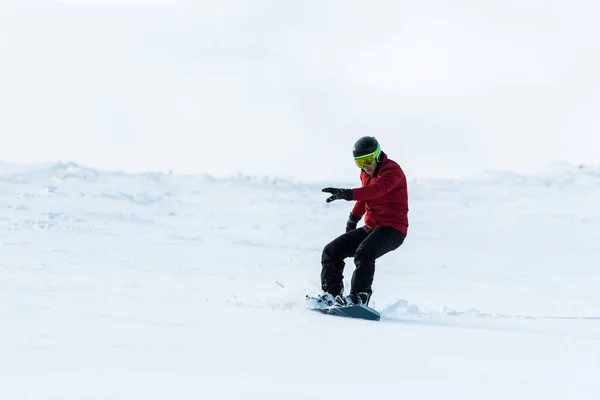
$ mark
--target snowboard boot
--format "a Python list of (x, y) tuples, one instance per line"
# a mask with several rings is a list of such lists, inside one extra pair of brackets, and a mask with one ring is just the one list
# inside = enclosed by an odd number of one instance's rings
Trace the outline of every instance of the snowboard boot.
[(307, 304), (308, 302), (310, 308), (323, 309), (331, 307), (334, 303), (335, 298), (334, 295), (328, 292), (324, 292), (324, 293), (318, 296), (314, 297), (306, 296)]
[(344, 297), (340, 295), (336, 296), (334, 302), (334, 306), (339, 307), (352, 306), (356, 306), (363, 305), (368, 306), (369, 301), (370, 297), (370, 293), (362, 292), (360, 293), (350, 293), (348, 296)]

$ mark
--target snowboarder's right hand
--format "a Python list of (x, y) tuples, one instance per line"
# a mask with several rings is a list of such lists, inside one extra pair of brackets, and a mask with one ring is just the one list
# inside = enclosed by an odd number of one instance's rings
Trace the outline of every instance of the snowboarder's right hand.
[(352, 230), (356, 229), (358, 221), (360, 221), (360, 218), (355, 216), (354, 216), (351, 212), (347, 221), (346, 228), (346, 232), (352, 231)]
[(353, 193), (352, 189), (345, 189), (328, 187), (323, 189), (322, 188), (322, 192), (330, 193), (332, 195), (326, 199), (327, 204), (328, 203), (333, 201), (341, 199), (349, 201), (353, 200)]

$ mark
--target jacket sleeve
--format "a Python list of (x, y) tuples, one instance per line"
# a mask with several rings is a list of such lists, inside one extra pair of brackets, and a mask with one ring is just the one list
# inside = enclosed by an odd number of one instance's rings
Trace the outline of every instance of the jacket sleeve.
[(363, 217), (366, 211), (366, 203), (363, 201), (356, 201), (356, 202), (351, 212), (351, 213), (359, 219)]
[(358, 188), (352, 189), (353, 195), (353, 199), (357, 201), (355, 208), (363, 201), (363, 210), (364, 208), (364, 201), (374, 199), (382, 196), (389, 192), (396, 187), (400, 185), (403, 180), (403, 173), (401, 169), (397, 168), (392, 168), (380, 171), (380, 176), (376, 181), (368, 185)]

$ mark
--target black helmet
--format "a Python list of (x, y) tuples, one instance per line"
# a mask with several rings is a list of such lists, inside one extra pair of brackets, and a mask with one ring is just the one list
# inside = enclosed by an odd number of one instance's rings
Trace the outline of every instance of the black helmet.
[(359, 138), (354, 145), (353, 150), (353, 155), (355, 158), (373, 153), (379, 151), (376, 157), (379, 157), (380, 147), (378, 141), (374, 137), (368, 136)]

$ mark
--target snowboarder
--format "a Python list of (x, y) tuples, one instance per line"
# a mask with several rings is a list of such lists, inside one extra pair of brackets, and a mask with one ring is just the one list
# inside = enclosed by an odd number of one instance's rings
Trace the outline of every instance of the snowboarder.
[[(323, 294), (310, 298), (315, 308), (324, 308), (332, 306), (368, 305), (372, 292), (372, 285), (375, 269), (375, 260), (387, 253), (396, 249), (404, 242), (408, 228), (408, 198), (406, 177), (400, 166), (381, 151), (380, 145), (374, 137), (366, 136), (356, 141), (353, 150), (354, 161), (361, 170), (360, 175), (362, 187), (350, 189), (328, 187), (321, 190), (332, 195), (326, 199), (327, 203), (337, 200), (356, 201), (346, 224), (346, 232), (326, 245), (322, 253), (321, 283)], [(344, 260), (349, 257), (354, 257), (355, 269), (352, 276), (350, 292), (345, 298), (343, 294), (343, 271), (345, 264)], [(365, 225), (357, 229), (357, 225), (363, 216)]]

